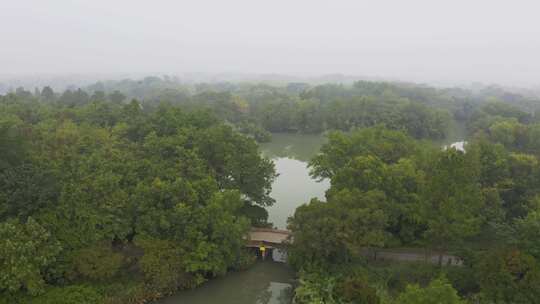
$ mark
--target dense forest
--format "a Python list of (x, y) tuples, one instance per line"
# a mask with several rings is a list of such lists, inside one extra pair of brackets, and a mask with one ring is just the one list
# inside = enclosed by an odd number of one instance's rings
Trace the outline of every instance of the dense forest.
[(243, 238), (249, 226), (266, 220), (264, 207), (274, 202), (268, 195), (275, 174), (272, 162), (261, 157), (255, 141), (238, 133), (207, 111), (186, 111), (177, 107), (164, 105), (146, 112), (137, 101), (123, 104), (112, 101), (95, 100), (77, 104), (64, 104), (66, 93), (64, 99), (41, 101), (29, 96), (6, 95), (0, 98), (0, 277), (1, 303), (138, 303), (181, 288), (192, 288), (213, 277), (234, 269), (240, 269), (249, 263), (251, 258), (243, 250)]
[[(297, 209), (289, 224), (294, 241), (289, 249), (290, 261), (301, 273), (301, 285), (296, 290), (295, 303), (538, 303), (540, 295), (540, 144), (539, 122), (537, 116), (506, 103), (488, 102), (477, 107), (465, 121), (470, 135), (464, 152), (451, 148), (443, 149), (415, 139), (405, 132), (379, 127), (360, 129), (349, 133), (335, 132), (329, 134), (329, 141), (310, 163), (312, 177), (331, 179), (331, 187), (326, 194), (326, 203), (315, 199)], [(383, 248), (410, 248), (439, 256), (438, 263), (417, 262), (400, 263), (377, 260), (377, 253)], [(453, 254), (461, 260), (458, 265), (442, 258), (446, 254)]]
[[(269, 195), (276, 173), (272, 161), (261, 156), (257, 142), (270, 141), (272, 132), (327, 133), (328, 141), (310, 163), (312, 177), (332, 181), (324, 202), (316, 199), (298, 208), (288, 222), (293, 242), (288, 246), (289, 262), (300, 275), (294, 303), (537, 303), (540, 293), (540, 101), (495, 87), (477, 89), (437, 88), (410, 84), (360, 81), (351, 85), (291, 83), (279, 85), (236, 83), (183, 84), (168, 78), (149, 77), (139, 81), (100, 82), (88, 87), (56, 92), (48, 86), (32, 92), (21, 88), (0, 97), (0, 303), (142, 303), (182, 289), (193, 288), (217, 276), (248, 267), (255, 259), (244, 248), (245, 236), (251, 226), (270, 226), (265, 208), (275, 203)], [(397, 263), (378, 259), (379, 249), (413, 248), (440, 255), (439, 263)], [(440, 148), (439, 141), (451, 137), (456, 131), (467, 137), (466, 151)], [(461, 258), (460, 266), (442, 262), (447, 253)]]

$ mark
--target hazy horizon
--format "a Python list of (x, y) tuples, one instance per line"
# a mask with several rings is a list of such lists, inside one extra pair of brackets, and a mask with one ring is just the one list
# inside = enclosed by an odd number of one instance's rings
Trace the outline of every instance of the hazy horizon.
[(198, 73), (217, 74), (227, 73), (288, 75), (302, 77), (312, 77), (329, 74), (339, 74), (363, 77), (426, 83), (465, 83), (476, 82), (523, 86), (536, 86), (540, 85), (540, 21), (536, 16), (540, 6), (536, 1), (471, 1), (459, 0), (447, 2), (420, 0), (402, 1), (275, 1), (269, 2), (240, 0), (220, 1), (154, 1), (57, 1), (17, 0), (4, 3), (0, 12), (0, 35), (2, 43), (0, 50), (0, 74), (15, 77), (34, 75), (149, 75)]

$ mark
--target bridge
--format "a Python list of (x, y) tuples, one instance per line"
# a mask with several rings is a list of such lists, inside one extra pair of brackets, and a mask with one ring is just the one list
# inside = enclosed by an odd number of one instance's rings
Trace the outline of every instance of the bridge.
[(246, 247), (255, 249), (258, 255), (264, 260), (269, 254), (273, 261), (285, 262), (287, 258), (287, 255), (282, 245), (290, 238), (290, 232), (286, 230), (273, 229), (269, 228), (252, 228), (247, 237)]
[(262, 245), (266, 248), (272, 249), (278, 247), (286, 241), (290, 237), (290, 232), (286, 230), (273, 229), (269, 228), (252, 228), (247, 239), (246, 247), (260, 248)]

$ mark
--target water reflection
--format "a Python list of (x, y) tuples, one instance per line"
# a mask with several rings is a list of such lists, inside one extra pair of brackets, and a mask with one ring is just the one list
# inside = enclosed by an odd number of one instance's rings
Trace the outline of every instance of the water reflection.
[(318, 182), (310, 177), (307, 162), (319, 152), (320, 148), (326, 141), (326, 137), (322, 135), (278, 134), (272, 134), (272, 142), (261, 145), (262, 153), (274, 161), (276, 170), (280, 174), (273, 184), (271, 195), (276, 201), (274, 205), (268, 208), (269, 220), (278, 228), (285, 229), (287, 218), (293, 215), (296, 208), (302, 204), (309, 202), (311, 198), (315, 197), (324, 200), (325, 191), (329, 188), (329, 180)]
[(309, 171), (306, 163), (295, 159), (285, 158), (273, 158), (275, 164), (276, 170), (280, 175), (277, 177), (272, 186), (272, 191), (270, 195), (275, 199), (276, 203), (272, 206), (267, 208), (269, 216), (269, 221), (273, 223), (278, 229), (286, 229), (286, 222), (288, 217), (293, 215), (296, 208), (302, 204), (309, 202), (311, 198), (316, 197), (323, 200), (325, 199), (325, 192), (329, 187), (329, 181), (325, 180), (318, 182), (309, 176)]

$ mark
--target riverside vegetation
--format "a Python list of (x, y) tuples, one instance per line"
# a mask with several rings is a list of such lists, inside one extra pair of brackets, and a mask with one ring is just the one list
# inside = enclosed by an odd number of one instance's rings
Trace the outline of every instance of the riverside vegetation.
[[(261, 156), (256, 141), (271, 141), (271, 132), (312, 133), (328, 132), (328, 141), (310, 163), (313, 177), (331, 180), (325, 203), (316, 199), (298, 208), (287, 224), (295, 241), (289, 247), (289, 262), (300, 274), (294, 302), (307, 303), (534, 303), (540, 296), (540, 128), (537, 99), (491, 87), (479, 90), (441, 89), (398, 83), (358, 82), (350, 86), (329, 84), (316, 86), (298, 83), (279, 86), (228, 83), (188, 85), (155, 77), (139, 81), (104, 82), (85, 88), (57, 93), (47, 86), (32, 93), (21, 88), (0, 98), (0, 303), (142, 303), (182, 289), (194, 288), (205, 281), (249, 266), (253, 259), (244, 248), (244, 236), (251, 226), (268, 226), (266, 207), (275, 203), (268, 193), (276, 174), (272, 162)], [(439, 253), (452, 253), (464, 259), (462, 266), (380, 261), (376, 254), (380, 248), (412, 247)], [(453, 137), (458, 125), (465, 125), (468, 136), (466, 152), (441, 148), (433, 142)]]

